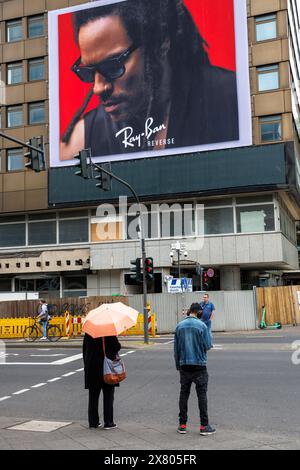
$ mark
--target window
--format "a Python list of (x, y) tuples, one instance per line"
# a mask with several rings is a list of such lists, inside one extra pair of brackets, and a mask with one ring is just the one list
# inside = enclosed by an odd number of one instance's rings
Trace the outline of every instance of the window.
[(258, 88), (259, 92), (261, 92), (278, 89), (280, 87), (279, 80), (279, 66), (277, 65), (273, 65), (275, 66), (271, 66), (261, 67), (257, 68), (258, 78)]
[(233, 208), (221, 208), (219, 209), (205, 209), (204, 214), (204, 229), (205, 235), (214, 235), (221, 234), (234, 233), (234, 225), (233, 212)]
[(237, 215), (237, 229), (238, 233), (248, 233), (259, 232), (274, 231), (275, 227), (274, 206), (270, 204), (271, 205), (251, 206), (241, 207), (237, 207), (236, 211)]
[(10, 128), (15, 127), (22, 126), (23, 122), (23, 110), (22, 106), (12, 106), (7, 108), (7, 127)]
[(259, 43), (259, 41), (264, 41), (274, 39), (277, 37), (277, 19), (276, 14), (272, 14), (270, 15), (266, 15), (258, 17), (255, 20), (256, 32), (256, 39)]
[(282, 119), (280, 115), (278, 116), (271, 116), (260, 118), (261, 141), (263, 142), (267, 142), (278, 141), (282, 139)]
[(23, 36), (22, 29), (22, 21), (20, 20), (14, 20), (16, 21), (11, 21), (7, 22), (6, 26), (7, 38), (7, 42), (14, 42), (22, 40)]
[(44, 36), (44, 16), (35, 16), (28, 19), (28, 36), (30, 39), (33, 38)]
[(38, 103), (33, 103), (29, 105), (29, 124), (35, 124), (44, 123), (45, 121), (45, 106), (44, 102), (40, 102)]
[(33, 60), (29, 60), (29, 81), (43, 80), (45, 78), (45, 74), (44, 59), (37, 59)]
[(13, 224), (0, 225), (0, 244), (1, 248), (6, 247), (20, 246), (24, 246), (26, 238), (25, 237), (25, 231), (26, 227), (25, 223)]
[(29, 223), (28, 226), (28, 245), (45, 245), (56, 244), (56, 221), (47, 221), (43, 222)]
[(0, 292), (11, 292), (11, 279), (2, 279), (4, 278), (0, 279)]
[(20, 149), (9, 149), (7, 152), (7, 171), (11, 172), (12, 171), (16, 171), (25, 169), (24, 168), (24, 164), (23, 151), (20, 147)]
[(60, 220), (59, 225), (59, 243), (79, 243), (88, 242), (89, 238), (89, 232), (88, 219), (79, 219), (77, 220)]
[(16, 62), (18, 63), (8, 64), (7, 67), (7, 84), (9, 85), (21, 83), (23, 82), (23, 66), (22, 62)]
[(65, 297), (86, 296), (87, 294), (87, 277), (85, 276), (68, 276), (63, 279), (63, 296)]

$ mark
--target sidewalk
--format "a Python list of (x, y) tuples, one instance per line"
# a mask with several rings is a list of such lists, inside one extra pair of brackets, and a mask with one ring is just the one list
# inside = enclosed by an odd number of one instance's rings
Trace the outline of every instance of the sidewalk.
[[(71, 423), (52, 432), (40, 432), (13, 430), (8, 428), (24, 423), (26, 419), (0, 417), (0, 450), (7, 450), (102, 450), (110, 451), (117, 450), (128, 451), (130, 456), (130, 450), (204, 450), (223, 449), (244, 450), (249, 449), (253, 450), (300, 449), (300, 439), (295, 436), (271, 433), (265, 433), (257, 429), (246, 430), (234, 429), (229, 426), (219, 427), (215, 435), (208, 437), (200, 437), (197, 425), (191, 426), (188, 434), (182, 436), (176, 432), (177, 424), (174, 417), (174, 426), (167, 424), (163, 426), (159, 423), (150, 426), (136, 422), (118, 422), (118, 429), (107, 431), (100, 428), (90, 430), (84, 422)], [(111, 451), (106, 454), (111, 455)]]

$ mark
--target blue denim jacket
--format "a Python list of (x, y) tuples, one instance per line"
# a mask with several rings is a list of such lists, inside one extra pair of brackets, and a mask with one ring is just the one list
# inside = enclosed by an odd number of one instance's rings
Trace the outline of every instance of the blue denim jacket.
[(175, 333), (174, 348), (174, 353), (176, 368), (178, 369), (183, 365), (192, 365), (205, 366), (207, 363), (207, 352), (211, 347), (211, 341), (208, 332), (207, 326), (200, 320), (194, 317), (188, 317), (177, 325)]

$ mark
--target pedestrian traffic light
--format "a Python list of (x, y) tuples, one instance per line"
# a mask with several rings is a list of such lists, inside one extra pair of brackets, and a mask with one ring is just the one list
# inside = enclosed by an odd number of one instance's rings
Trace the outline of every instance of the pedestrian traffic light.
[(149, 281), (153, 281), (154, 279), (154, 272), (153, 263), (153, 259), (152, 257), (148, 257), (147, 259), (146, 257), (144, 271), (146, 276), (146, 280)]
[(97, 173), (95, 177), (95, 179), (99, 181), (96, 185), (96, 187), (105, 191), (110, 191), (111, 189), (111, 180), (112, 180), (111, 176), (101, 170), (103, 169), (108, 171), (111, 172), (111, 163), (105, 163), (100, 166), (99, 168), (98, 166), (94, 167), (94, 168)]
[(135, 281), (136, 281), (137, 284), (142, 284), (143, 280), (143, 278), (141, 270), (141, 258), (136, 258), (135, 260), (131, 260), (130, 264), (134, 265), (134, 268), (131, 268), (130, 270), (133, 274), (130, 275), (130, 278)]
[(85, 149), (81, 151), (80, 150), (79, 154), (75, 155), (74, 158), (79, 160), (79, 163), (74, 166), (77, 168), (79, 169), (75, 172), (75, 175), (80, 176), (85, 179), (89, 179), (90, 178), (89, 169), (89, 164), (91, 156), (91, 149)]
[(24, 166), (36, 172), (39, 172), (45, 170), (45, 160), (44, 156), (43, 137), (34, 137), (29, 140), (28, 144), (35, 148), (40, 150), (40, 152), (29, 147), (28, 146), (29, 151), (23, 155), (28, 159), (28, 160), (27, 164), (26, 162)]

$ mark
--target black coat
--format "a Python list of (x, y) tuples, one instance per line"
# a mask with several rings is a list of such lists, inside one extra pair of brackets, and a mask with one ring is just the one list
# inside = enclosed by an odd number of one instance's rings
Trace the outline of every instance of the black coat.
[[(84, 366), (85, 388), (90, 389), (95, 388), (103, 384), (103, 367), (104, 355), (102, 342), (102, 338), (98, 338), (94, 339), (89, 334), (85, 334), (83, 342), (83, 356)], [(105, 351), (108, 358), (114, 360), (118, 352), (121, 348), (121, 345), (118, 340), (116, 336), (105, 337)]]

